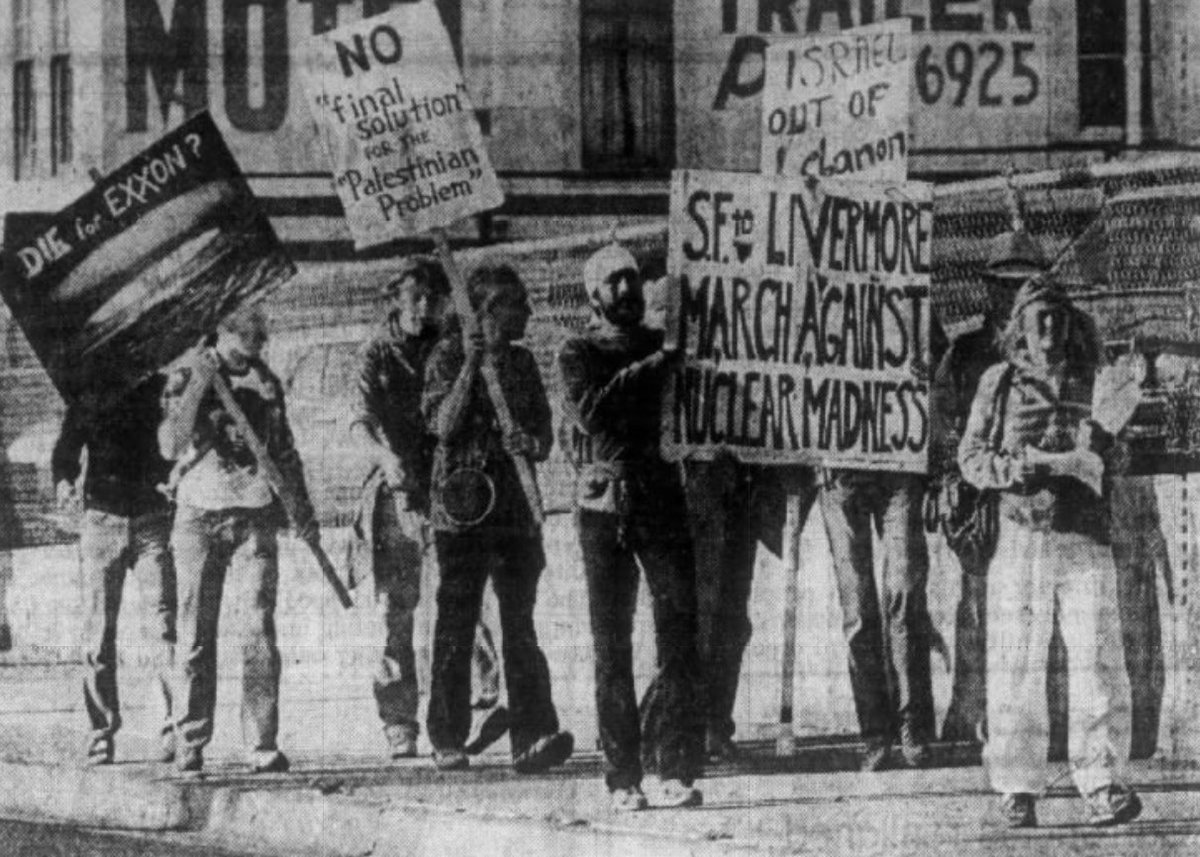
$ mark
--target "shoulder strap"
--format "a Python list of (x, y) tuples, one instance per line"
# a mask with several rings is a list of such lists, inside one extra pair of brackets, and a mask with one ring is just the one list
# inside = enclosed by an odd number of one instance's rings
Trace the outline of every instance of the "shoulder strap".
[(990, 440), (990, 448), (994, 451), (999, 451), (1003, 440), (1003, 432), (1007, 409), (1007, 402), (1016, 368), (1012, 363), (1008, 363), (1003, 372), (996, 389), (992, 404), (992, 420)]

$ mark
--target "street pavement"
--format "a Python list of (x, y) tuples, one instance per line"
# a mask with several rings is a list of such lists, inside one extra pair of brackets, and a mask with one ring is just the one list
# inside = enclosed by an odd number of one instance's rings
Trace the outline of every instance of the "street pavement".
[[(561, 719), (577, 734), (579, 752), (564, 769), (535, 777), (514, 774), (502, 740), (463, 773), (437, 773), (426, 756), (401, 762), (387, 761), (369, 687), (380, 638), (369, 591), (358, 591), (353, 611), (339, 609), (295, 543), (285, 542), (278, 620), (284, 656), (281, 744), (295, 763), (288, 775), (251, 776), (241, 758), (238, 709), (240, 684), (236, 579), (223, 609), (217, 725), (203, 777), (181, 777), (170, 767), (152, 763), (157, 734), (140, 665), (136, 584), (122, 611), (124, 727), (117, 741), (117, 765), (89, 770), (81, 764), (86, 729), (75, 640), (81, 620), (72, 546), (18, 553), (9, 598), (17, 647), (0, 658), (0, 816), (57, 819), (84, 835), (94, 826), (183, 834), (184, 839), (148, 839), (155, 847), (204, 842), (238, 853), (373, 855), (675, 855), (742, 854), (887, 855), (1048, 853), (1070, 855), (1170, 855), (1195, 853), (1200, 846), (1200, 770), (1153, 760), (1133, 767), (1133, 779), (1147, 798), (1142, 820), (1111, 832), (1090, 830), (1062, 769), (1048, 797), (1039, 805), (1040, 829), (1014, 833), (999, 826), (977, 757), (972, 748), (938, 746), (933, 770), (859, 774), (855, 769), (859, 747), (844, 735), (852, 726), (842, 651), (834, 638), (802, 648), (800, 660), (813, 670), (800, 684), (798, 703), (819, 692), (821, 705), (800, 706), (798, 751), (788, 758), (775, 756), (770, 710), (779, 703), (769, 640), (752, 654), (739, 712), (745, 759), (708, 771), (703, 808), (614, 815), (608, 808), (594, 726), (589, 637), (583, 620), (582, 581), (570, 555), (569, 530), (547, 533), (552, 562), (539, 601), (539, 630), (550, 662)], [(645, 682), (653, 665), (652, 639), (643, 619), (637, 641), (638, 680)], [(417, 639), (428, 641), (430, 610), (422, 610)], [(327, 535), (332, 556), (340, 556), (345, 534)], [(769, 567), (757, 585), (772, 585)], [(935, 690), (944, 705), (944, 675)]]

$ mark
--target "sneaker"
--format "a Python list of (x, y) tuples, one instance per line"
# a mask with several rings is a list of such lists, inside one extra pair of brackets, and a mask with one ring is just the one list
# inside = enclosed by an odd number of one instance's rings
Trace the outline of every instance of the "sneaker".
[(201, 749), (196, 747), (185, 747), (182, 752), (177, 757), (177, 767), (180, 773), (199, 773), (203, 767), (203, 757)]
[(417, 756), (417, 730), (414, 726), (407, 724), (387, 724), (383, 729), (386, 741), (388, 745), (391, 759), (413, 758)]
[(92, 737), (89, 741), (86, 752), (86, 760), (88, 765), (92, 766), (113, 765), (115, 751), (114, 742), (112, 736), (106, 735), (98, 735)]
[(469, 755), (478, 755), (501, 738), (509, 730), (510, 722), (508, 710), (502, 706), (497, 706), (490, 709), (484, 710), (474, 721), (472, 731), (464, 747), (464, 751)]
[(444, 750), (434, 749), (432, 756), (435, 767), (440, 771), (459, 771), (469, 769), (470, 761), (466, 753), (460, 749), (448, 749)]
[(1088, 823), (1095, 827), (1106, 827), (1124, 824), (1132, 821), (1139, 816), (1142, 809), (1142, 803), (1137, 793), (1126, 787), (1113, 784), (1102, 788), (1083, 797), (1088, 813)]
[(614, 812), (633, 812), (647, 809), (649, 804), (647, 798), (638, 786), (613, 789), (610, 793), (611, 807)]
[(1005, 823), (1009, 828), (1032, 828), (1037, 826), (1034, 795), (1027, 793), (1009, 793), (1001, 796), (1000, 803), (1000, 810)]
[(573, 735), (565, 730), (553, 734), (542, 736), (514, 759), (513, 765), (517, 773), (526, 774), (539, 773), (562, 764), (571, 756), (574, 748)]
[(880, 737), (866, 738), (860, 769), (864, 772), (878, 772), (884, 770), (888, 762), (890, 750), (890, 742)]
[(661, 782), (656, 799), (656, 806), (664, 808), (676, 808), (697, 807), (703, 804), (703, 797), (701, 792), (693, 786), (686, 785), (679, 779), (666, 779)]
[(735, 763), (741, 759), (742, 753), (740, 749), (731, 738), (715, 731), (709, 730), (706, 737), (706, 753), (709, 761), (715, 763)]
[(901, 752), (906, 765), (911, 768), (923, 768), (930, 762), (930, 753), (927, 739), (918, 728), (906, 721), (901, 726)]
[(175, 761), (177, 746), (176, 732), (173, 728), (167, 727), (162, 730), (159, 739), (159, 746), (158, 761), (162, 763), (170, 763)]
[(277, 750), (259, 750), (252, 753), (250, 759), (250, 772), (254, 774), (286, 773), (290, 768), (290, 762), (284, 753)]

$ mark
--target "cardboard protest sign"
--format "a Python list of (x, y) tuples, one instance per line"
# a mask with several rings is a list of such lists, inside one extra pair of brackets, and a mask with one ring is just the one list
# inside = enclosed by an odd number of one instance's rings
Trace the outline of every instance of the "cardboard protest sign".
[(678, 171), (673, 175), (667, 263), (679, 298), (669, 335), (685, 355), (669, 382), (662, 412), (662, 447), (667, 458), (709, 458), (722, 446), (746, 462), (827, 464), (833, 466), (921, 472), (925, 469), (930, 426), (928, 401), (932, 188), (924, 183), (813, 182), (805, 179), (722, 172)]
[(762, 116), (761, 169), (763, 173), (903, 181), (907, 174), (908, 151), (910, 55), (909, 48), (911, 21), (906, 17), (828, 35), (769, 45), (766, 50)]
[(50, 217), (6, 216), (4, 249), (0, 259), (0, 291), (60, 393), (69, 401), (98, 402), (120, 394), (194, 345), (221, 318), (249, 298), (278, 286), (296, 273), (211, 118), (201, 112), (106, 177), (69, 207)]
[(432, 2), (399, 5), (393, 10), (329, 32), (309, 42), (305, 80), (310, 106), (322, 133), (333, 168), (333, 176), (357, 249), (444, 227), (473, 214), (499, 206), (504, 199), (490, 161), (448, 37)]

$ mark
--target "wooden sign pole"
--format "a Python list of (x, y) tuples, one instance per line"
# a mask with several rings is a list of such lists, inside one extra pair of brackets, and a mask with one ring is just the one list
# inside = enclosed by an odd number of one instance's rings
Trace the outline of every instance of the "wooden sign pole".
[[(299, 503), (262, 441), (258, 437), (223, 377), (218, 373), (213, 376), (212, 387), (244, 437), (257, 463), (268, 483), (283, 504), (290, 520), (294, 522), (298, 520)], [(342, 606), (348, 609), (353, 606), (351, 597), (328, 556), (319, 542), (305, 540), (306, 544), (312, 553), (325, 578)]]
[(802, 530), (801, 513), (801, 498), (799, 494), (789, 492), (786, 503), (786, 513), (783, 534), (783, 568), (785, 577), (783, 630), (782, 635), (783, 650), (781, 668), (780, 721), (776, 744), (776, 756), (789, 756), (795, 754), (795, 738), (793, 730), (794, 710), (794, 685), (798, 605), (799, 545)]
[[(471, 334), (476, 324), (474, 311), (471, 306), (465, 279), (454, 258), (445, 229), (435, 228), (432, 233), (439, 258), (450, 282), (457, 313), (461, 321), (464, 340)], [(489, 356), (485, 353), (481, 372), (501, 429), (506, 435), (519, 429), (504, 395), (496, 369)], [(517, 471), (524, 494), (535, 522), (540, 527), (545, 520), (541, 497), (532, 463), (526, 456), (513, 455), (512, 459)]]

